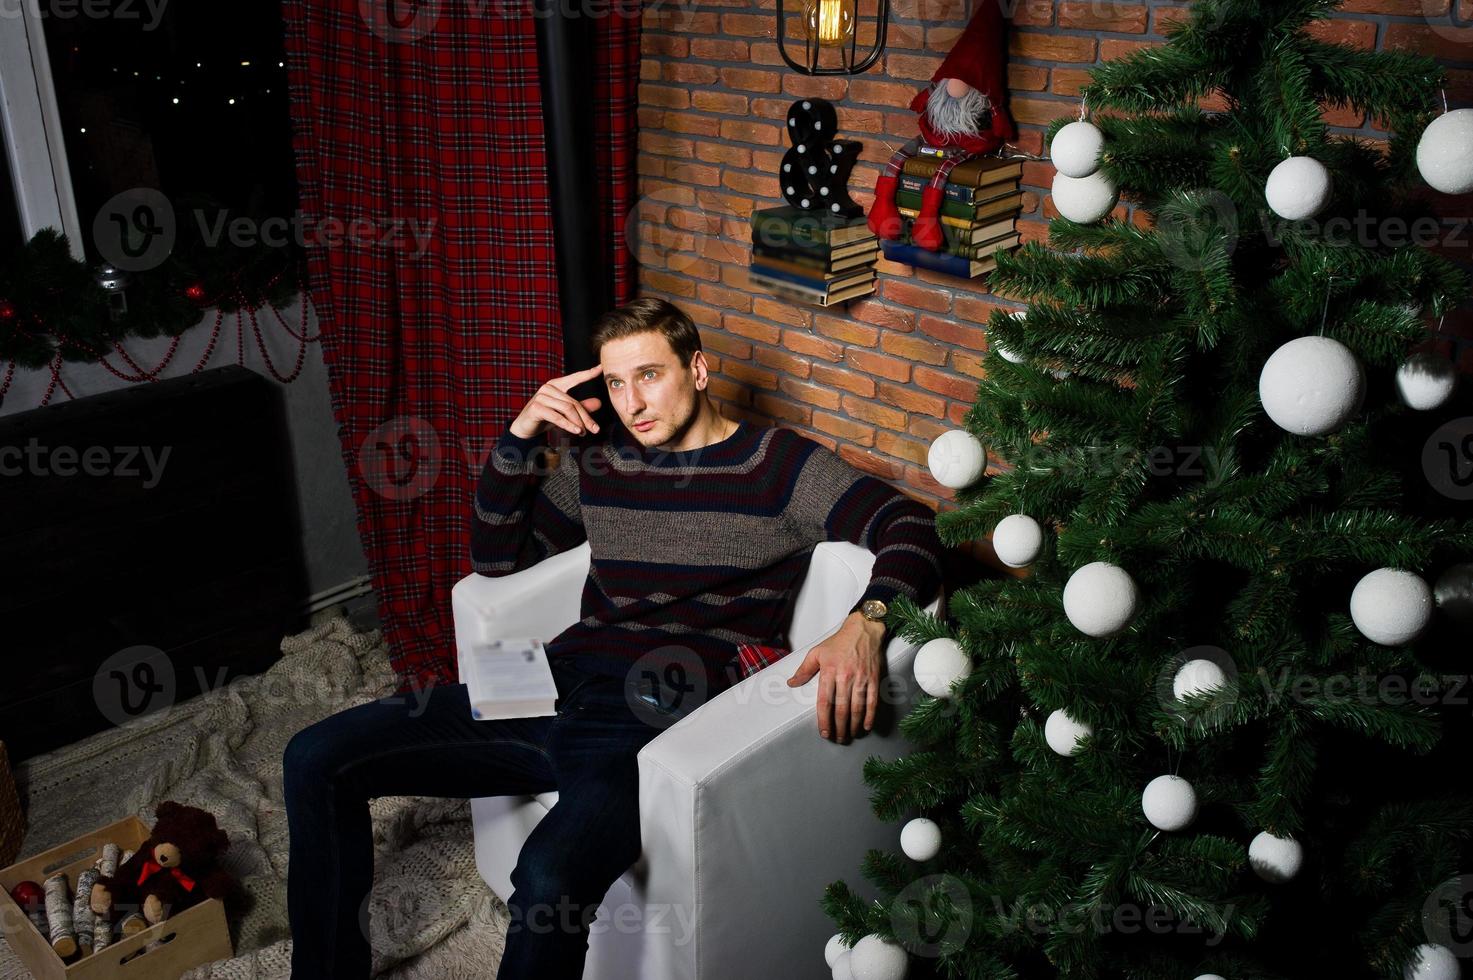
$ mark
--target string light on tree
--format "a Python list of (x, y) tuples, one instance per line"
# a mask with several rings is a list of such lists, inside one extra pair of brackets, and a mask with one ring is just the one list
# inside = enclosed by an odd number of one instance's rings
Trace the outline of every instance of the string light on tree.
[(1269, 175), (1265, 188), (1267, 203), (1274, 213), (1287, 220), (1294, 221), (1308, 219), (1319, 213), (1329, 201), (1332, 185), (1330, 172), (1319, 161), (1307, 156), (1290, 156), (1276, 165)]
[(1124, 628), (1135, 615), (1139, 598), (1138, 589), (1132, 577), (1123, 568), (1103, 561), (1096, 561), (1082, 567), (1071, 574), (1063, 591), (1063, 603), (1067, 619), (1080, 631), (1092, 637), (1108, 637)]
[(1249, 865), (1259, 877), (1265, 881), (1277, 884), (1287, 882), (1296, 876), (1302, 868), (1304, 856), (1302, 844), (1292, 838), (1275, 836), (1264, 830), (1256, 835), (1250, 843), (1248, 851)]
[(1183, 829), (1195, 819), (1198, 804), (1195, 790), (1187, 780), (1173, 775), (1161, 775), (1149, 782), (1142, 793), (1142, 809), (1148, 821), (1159, 830), (1171, 832)]
[(950, 697), (952, 685), (970, 674), (972, 667), (970, 660), (959, 644), (950, 638), (940, 637), (929, 641), (918, 650), (913, 661), (913, 672), (918, 684), (926, 693), (938, 698)]
[(942, 839), (940, 828), (934, 821), (923, 817), (918, 817), (909, 821), (903, 826), (900, 837), (901, 850), (913, 861), (922, 862), (930, 860), (939, 853)]
[(1433, 607), (1432, 590), (1421, 577), (1410, 571), (1392, 568), (1380, 568), (1364, 575), (1353, 589), (1350, 600), (1350, 614), (1357, 628), (1367, 639), (1384, 646), (1400, 646), (1415, 640), (1430, 623)]
[(1043, 535), (1041, 526), (1031, 517), (1021, 514), (1012, 514), (1003, 518), (994, 528), (991, 539), (992, 546), (1000, 561), (1009, 566), (1015, 568), (1027, 566), (1036, 560), (1042, 549)]
[(1072, 757), (1079, 751), (1079, 741), (1093, 734), (1092, 726), (1071, 717), (1062, 709), (1056, 709), (1046, 719), (1044, 733), (1046, 742), (1053, 751), (1061, 756)]
[(1447, 194), (1463, 194), (1473, 190), (1473, 109), (1464, 108), (1445, 113), (1432, 121), (1423, 131), (1416, 150), (1416, 164), (1423, 179), (1434, 189)]
[(1334, 339), (1321, 336), (1303, 336), (1290, 341), (1278, 348), (1263, 365), (1259, 381), (1259, 397), (1266, 413), (1280, 428), (1297, 435), (1322, 436), (1339, 430), (1362, 406), (1365, 390), (1365, 374), (1357, 358), (1345, 345)]

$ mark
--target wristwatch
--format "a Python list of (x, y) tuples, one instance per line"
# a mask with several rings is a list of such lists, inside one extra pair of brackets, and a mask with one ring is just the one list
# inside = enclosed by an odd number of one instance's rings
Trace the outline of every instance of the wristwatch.
[(881, 600), (872, 598), (864, 601), (859, 605), (858, 610), (864, 619), (871, 622), (882, 622), (886, 616), (888, 611), (887, 605)]

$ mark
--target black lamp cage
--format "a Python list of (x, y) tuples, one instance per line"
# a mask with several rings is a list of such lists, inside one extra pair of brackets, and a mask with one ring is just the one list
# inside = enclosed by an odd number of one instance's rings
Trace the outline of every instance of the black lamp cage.
[[(821, 45), (816, 32), (808, 29), (808, 8), (822, 4), (825, 0), (810, 0), (802, 5), (805, 45), (803, 63), (796, 62), (788, 53), (785, 45), (787, 19), (783, 0), (777, 0), (776, 18), (779, 53), (787, 64), (796, 71), (809, 75), (829, 75), (860, 74), (873, 65), (883, 51), (888, 21), (889, 0), (875, 0), (875, 34), (873, 43), (862, 60), (856, 61), (859, 26), (859, 0), (847, 0), (854, 5), (854, 27), (846, 43), (838, 45)], [(841, 65), (834, 67), (819, 67), (820, 53), (825, 46), (838, 47)], [(846, 0), (828, 0), (842, 5)]]

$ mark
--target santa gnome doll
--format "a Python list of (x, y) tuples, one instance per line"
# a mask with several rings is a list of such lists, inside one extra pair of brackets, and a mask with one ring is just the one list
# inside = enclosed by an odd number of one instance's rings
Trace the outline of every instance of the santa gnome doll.
[(910, 234), (914, 244), (935, 251), (945, 245), (939, 215), (948, 176), (953, 168), (968, 159), (989, 153), (1017, 134), (1006, 108), (1004, 61), (1004, 23), (999, 0), (980, 0), (968, 25), (933, 76), (931, 85), (917, 93), (909, 107), (917, 114), (920, 134), (895, 152), (876, 184), (874, 201), (867, 219), (868, 228), (879, 238), (898, 239), (904, 223), (895, 203), (895, 192), (904, 161), (918, 151), (922, 141), (945, 154), (923, 193), (921, 205)]

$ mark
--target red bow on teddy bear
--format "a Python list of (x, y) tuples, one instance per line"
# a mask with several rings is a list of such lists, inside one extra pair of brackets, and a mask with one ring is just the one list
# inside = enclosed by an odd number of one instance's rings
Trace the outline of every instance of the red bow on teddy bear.
[[(150, 877), (154, 874), (165, 870), (162, 865), (153, 860), (149, 860), (144, 863), (142, 871), (136, 883), (141, 886)], [(186, 891), (192, 891), (196, 884), (195, 880), (186, 874), (178, 866), (168, 869)]]

